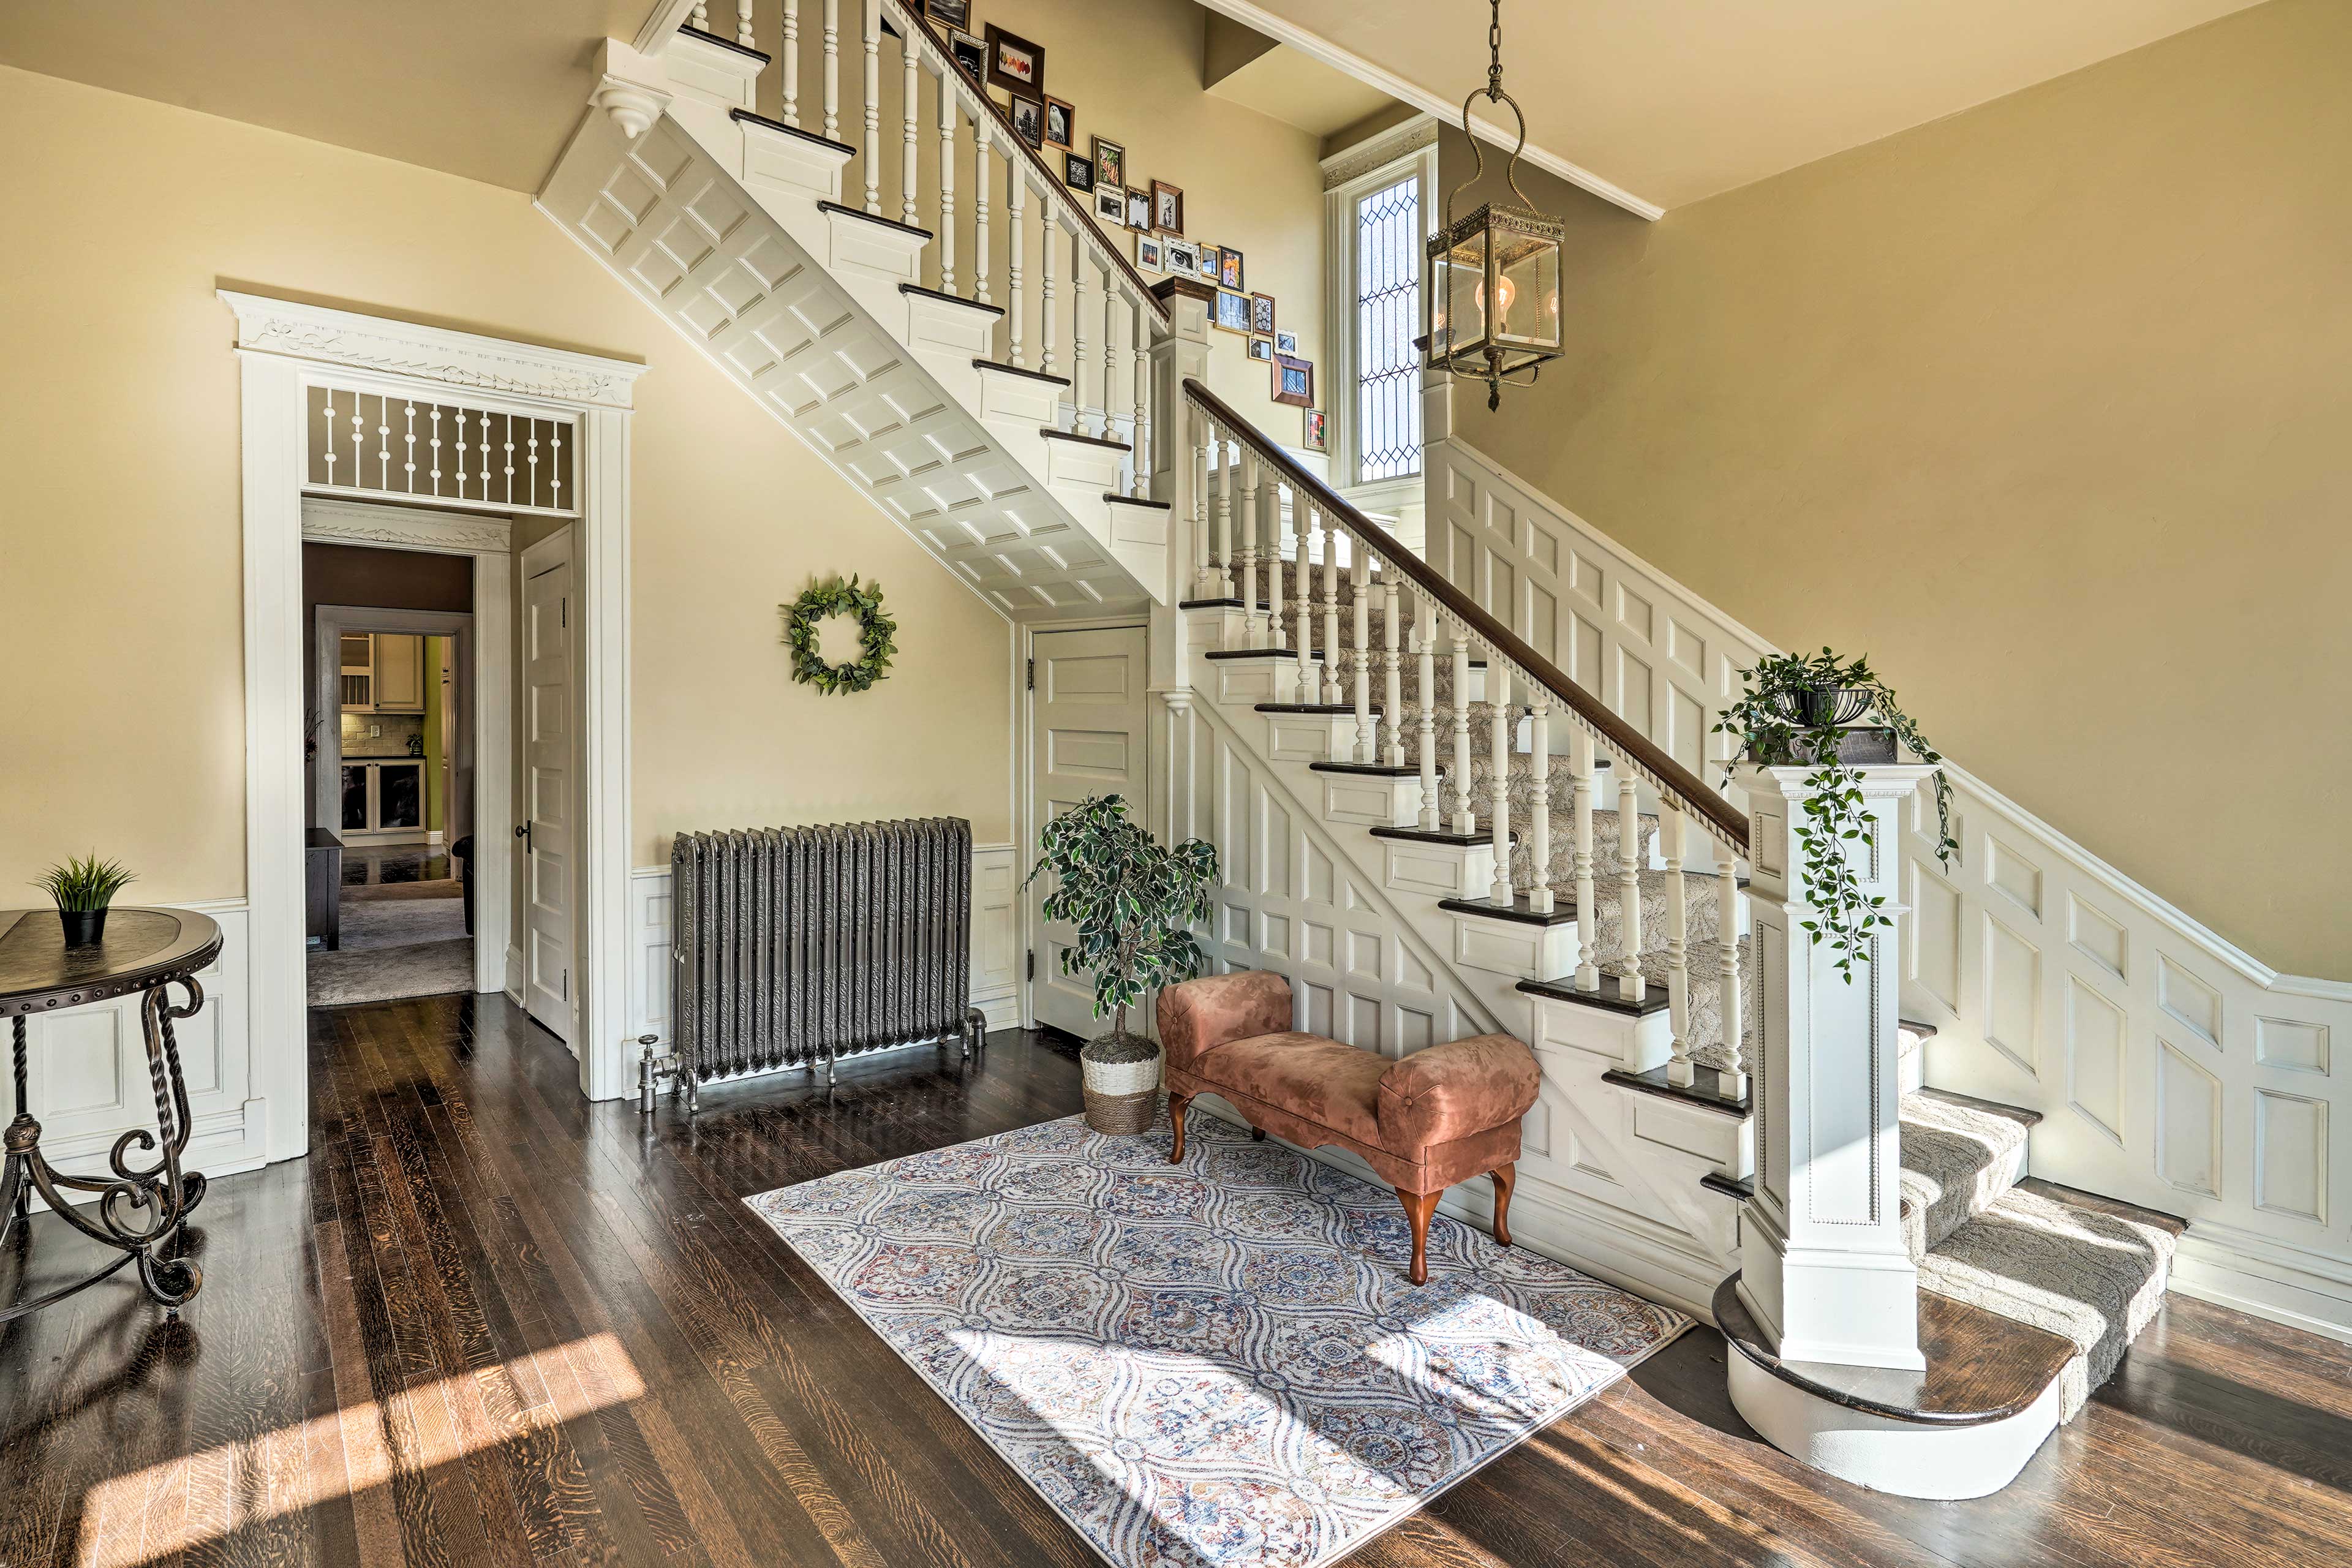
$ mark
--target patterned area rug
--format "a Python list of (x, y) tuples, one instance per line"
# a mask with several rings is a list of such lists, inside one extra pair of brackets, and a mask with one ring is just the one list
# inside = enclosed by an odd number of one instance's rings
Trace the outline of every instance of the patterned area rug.
[(1205, 1115), (1193, 1116), (1185, 1163), (1169, 1165), (1166, 1114), (1142, 1137), (1098, 1136), (1075, 1116), (778, 1190), (746, 1200), (1067, 1521), (1118, 1568), (1310, 1568), (1331, 1562), (1614, 1381), (1688, 1326), (1688, 1319), (1439, 1215), (1429, 1235), (1429, 1284), (1406, 1284), (1411, 1236), (1395, 1195)]

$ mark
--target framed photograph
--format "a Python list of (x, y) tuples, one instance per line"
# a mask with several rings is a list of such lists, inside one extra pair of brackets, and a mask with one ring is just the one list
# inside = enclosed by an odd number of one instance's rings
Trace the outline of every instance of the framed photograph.
[(1045, 143), (1046, 107), (1040, 100), (1015, 95), (1010, 99), (1008, 107), (1009, 114), (1016, 131), (1033, 150), (1042, 150)]
[(969, 27), (971, 5), (969, 0), (924, 0), (923, 11), (930, 18), (952, 29), (964, 29)]
[(1094, 209), (1097, 221), (1115, 226), (1124, 226), (1126, 215), (1126, 194), (1124, 188), (1108, 183), (1097, 183), (1094, 194)]
[(1044, 97), (1045, 57), (1043, 47), (990, 23), (986, 27), (987, 60), (987, 84), (1004, 88), (1016, 96)]
[(1152, 202), (1149, 192), (1129, 186), (1126, 191), (1126, 224), (1129, 228), (1140, 232), (1149, 232), (1152, 227)]
[(1228, 247), (1219, 247), (1219, 283), (1221, 288), (1240, 292), (1245, 289), (1244, 261), (1244, 252)]
[(955, 65), (976, 83), (982, 82), (987, 55), (986, 45), (982, 38), (960, 30), (950, 30), (949, 47)]
[(1183, 232), (1183, 194), (1181, 188), (1155, 179), (1151, 184), (1153, 227), (1163, 235), (1181, 236)]
[(1203, 244), (1200, 249), (1199, 257), (1198, 276), (1203, 280), (1213, 284), (1216, 283), (1220, 276), (1219, 247)]
[(1276, 331), (1276, 301), (1273, 296), (1255, 292), (1251, 295), (1252, 308), (1252, 331), (1255, 334), (1271, 338)]
[(1065, 154), (1064, 180), (1066, 187), (1082, 192), (1091, 192), (1096, 184), (1093, 160), (1074, 153)]
[(1278, 404), (1309, 409), (1314, 404), (1314, 366), (1312, 363), (1297, 357), (1277, 354), (1273, 359), (1271, 400)]
[(1286, 331), (1276, 333), (1276, 351), (1283, 353), (1296, 355), (1298, 348), (1297, 333)]
[(1303, 416), (1304, 428), (1302, 445), (1307, 451), (1328, 452), (1328, 415), (1324, 410), (1310, 408), (1305, 411)]
[(1272, 362), (1275, 351), (1272, 340), (1261, 337), (1253, 337), (1249, 342), (1247, 349), (1249, 358), (1255, 361)]
[(1048, 95), (1045, 100), (1044, 138), (1045, 145), (1070, 152), (1075, 146), (1073, 128), (1075, 112), (1073, 105)]
[(1188, 241), (1170, 237), (1164, 243), (1162, 249), (1165, 269), (1171, 274), (1181, 277), (1197, 277), (1199, 261), (1197, 248)]
[(1139, 234), (1136, 243), (1136, 261), (1139, 271), (1156, 272), (1164, 270), (1162, 242), (1158, 237), (1146, 234)]
[(1217, 296), (1214, 325), (1219, 329), (1246, 336), (1248, 332), (1250, 310), (1248, 296), (1221, 289)]
[(1098, 180), (1101, 184), (1124, 186), (1124, 147), (1096, 134), (1092, 139), (1093, 154)]

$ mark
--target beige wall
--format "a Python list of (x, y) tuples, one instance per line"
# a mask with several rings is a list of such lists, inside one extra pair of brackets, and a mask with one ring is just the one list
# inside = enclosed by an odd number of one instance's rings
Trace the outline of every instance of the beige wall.
[(1465, 438), (1777, 644), (1871, 654), (1937, 743), (1987, 782), (2276, 968), (2352, 979), (2352, 923), (2341, 915), (2352, 859), (2340, 802), (2352, 765), (2352, 8), (2328, 0), (2284, 0), (1959, 115), (1643, 223), (1538, 175), (1529, 194), (1569, 218), (1568, 357), (1488, 417), (1483, 397), (1457, 396)]
[[(21, 152), (0, 174), (0, 209), (12, 214), (0, 330), (0, 576), (6, 597), (0, 731), (10, 737), (0, 794), (0, 903), (32, 896), (24, 881), (56, 857), (95, 847), (137, 868), (142, 899), (236, 897), (243, 890), (243, 658), (238, 384), (232, 316), (213, 292), (222, 284), (646, 361), (633, 438), (635, 859), (658, 862), (677, 827), (943, 813), (969, 816), (982, 842), (1010, 837), (1010, 628), (640, 305), (517, 193), (51, 79), (0, 68), (0, 134)], [(776, 604), (835, 570), (881, 580), (902, 627), (893, 678), (864, 697), (826, 699), (790, 680)]]

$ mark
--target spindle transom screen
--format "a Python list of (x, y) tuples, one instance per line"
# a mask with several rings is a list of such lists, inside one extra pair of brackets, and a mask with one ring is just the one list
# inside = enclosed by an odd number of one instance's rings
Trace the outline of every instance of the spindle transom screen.
[(313, 384), (307, 389), (305, 488), (307, 491), (430, 501), (441, 506), (577, 516), (577, 426), (571, 417), (424, 399), (329, 384)]

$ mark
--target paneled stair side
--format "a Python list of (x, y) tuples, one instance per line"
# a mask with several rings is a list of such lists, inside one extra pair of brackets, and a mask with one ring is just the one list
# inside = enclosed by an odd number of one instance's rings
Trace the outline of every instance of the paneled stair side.
[[(1074, 463), (1045, 433), (1058, 410), (1058, 385), (987, 372), (998, 311), (920, 287), (927, 231), (845, 207), (837, 201), (847, 148), (750, 114), (750, 79), (764, 58), (683, 34), (658, 60), (608, 42), (606, 79), (537, 199), (541, 209), (688, 340), (979, 593), (1010, 616), (1031, 621), (1144, 607), (1165, 590), (1166, 510), (1106, 499), (1125, 488), (1123, 445)], [(660, 105), (632, 137), (608, 105), (616, 69), (626, 70), (640, 108)]]
[[(1247, 647), (1248, 630), (1224, 604), (1197, 603), (1186, 612), (1193, 657), (1189, 677), (1195, 699), (1247, 747), (1301, 813), (1321, 822), (1337, 849), (1504, 1029), (1529, 1041), (1542, 1065), (1549, 1149), (1523, 1158), (1513, 1215), (1514, 1235), (1549, 1254), (1654, 1297), (1704, 1312), (1717, 1279), (1733, 1266), (1736, 1215), (1697, 1183), (1706, 1172), (1750, 1169), (1745, 1119), (1658, 1103), (1638, 1107), (1601, 1081), (1603, 1073), (1622, 1064), (1622, 1045), (1578, 1049), (1544, 1036), (1521, 979), (1573, 969), (1575, 912), (1499, 910), (1484, 900), (1492, 879), (1494, 847), (1487, 833), (1426, 832), (1416, 826), (1423, 802), (1418, 770), (1332, 759), (1355, 746), (1357, 719), (1351, 704), (1298, 701), (1297, 651)], [(1615, 824), (1595, 817), (1596, 842), (1615, 856)], [(1484, 1218), (1475, 1194), (1449, 1200), (1473, 1218)]]

